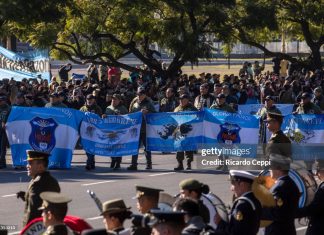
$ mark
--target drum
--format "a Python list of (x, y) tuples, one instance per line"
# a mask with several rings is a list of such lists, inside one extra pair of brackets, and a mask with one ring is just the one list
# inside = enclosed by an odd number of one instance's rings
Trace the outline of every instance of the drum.
[[(298, 187), (300, 193), (299, 206), (301, 208), (310, 204), (314, 197), (315, 193), (317, 189), (317, 184), (315, 179), (312, 174), (308, 171), (304, 169), (297, 169), (299, 170), (290, 169), (289, 171), (289, 175)], [(260, 173), (260, 175), (266, 176), (270, 175), (270, 171), (269, 170), (265, 170)]]
[[(87, 229), (91, 229), (92, 228), (87, 222), (80, 218), (75, 216), (67, 215), (64, 219), (64, 223), (72, 230), (78, 234), (81, 234), (82, 231)], [(27, 235), (31, 234), (35, 235), (39, 235), (43, 234), (46, 230), (45, 226), (43, 224), (43, 219), (40, 217), (33, 220), (26, 225), (20, 233), (20, 235)]]

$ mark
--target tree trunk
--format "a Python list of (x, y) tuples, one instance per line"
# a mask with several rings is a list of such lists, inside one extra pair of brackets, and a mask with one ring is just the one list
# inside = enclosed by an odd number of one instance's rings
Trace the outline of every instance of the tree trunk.
[(322, 69), (321, 55), (320, 52), (320, 46), (316, 45), (310, 48), (312, 52), (310, 63), (309, 65), (312, 70), (321, 69)]
[(11, 36), (7, 37), (6, 47), (7, 49), (12, 51), (15, 52), (16, 52), (17, 48), (17, 40), (15, 36)]

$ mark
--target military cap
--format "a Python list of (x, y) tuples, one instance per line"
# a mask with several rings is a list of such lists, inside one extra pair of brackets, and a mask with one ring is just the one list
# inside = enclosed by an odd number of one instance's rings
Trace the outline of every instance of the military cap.
[(142, 186), (136, 185), (136, 197), (134, 198), (139, 198), (143, 196), (149, 196), (159, 198), (159, 193), (165, 190), (159, 189), (158, 189)]
[(137, 88), (137, 95), (145, 94), (146, 92), (145, 93), (145, 88), (141, 86)]
[(283, 119), (283, 115), (281, 113), (277, 112), (267, 112), (267, 119), (264, 121), (268, 122), (274, 120), (279, 122), (282, 123)]
[(127, 207), (122, 199), (112, 199), (114, 200), (110, 200), (103, 203), (102, 207), (102, 211), (101, 215), (103, 215), (105, 213), (111, 214), (114, 213), (125, 212), (130, 210), (131, 208), (132, 207)]
[(113, 98), (120, 100), (121, 100), (121, 95), (116, 93), (114, 94), (113, 94), (112, 98), (115, 99)]
[(52, 92), (50, 95), (50, 97), (59, 97), (59, 94), (56, 92)]
[(197, 190), (202, 188), (203, 184), (197, 180), (190, 178), (191, 179), (186, 179), (180, 182), (179, 187), (184, 190)]
[(291, 158), (284, 156), (280, 154), (271, 153), (269, 156), (270, 164), (270, 169), (279, 170), (289, 170), (290, 168), (290, 163), (292, 162)]
[(37, 210), (42, 210), (55, 206), (55, 207), (62, 206), (67, 206), (67, 202), (68, 203), (72, 201), (72, 199), (60, 193), (56, 192), (52, 192), (46, 191), (48, 192), (43, 192), (40, 194), (40, 198), (43, 200), (42, 206)]
[(49, 153), (45, 152), (38, 151), (32, 150), (28, 150), (26, 151), (27, 157), (27, 161), (38, 160), (48, 160), (48, 159), (50, 155)]
[(242, 181), (250, 183), (253, 183), (253, 179), (254, 180), (256, 176), (246, 171), (238, 170), (230, 170), (229, 175), (230, 173), (230, 178), (232, 181), (236, 181), (237, 182)]
[(320, 87), (316, 87), (314, 90), (314, 92), (317, 92), (322, 93), (322, 88)]
[(187, 94), (183, 94), (178, 98), (181, 99), (189, 99), (189, 95)]
[(150, 210), (150, 212), (152, 215), (152, 217), (149, 224), (152, 227), (158, 224), (161, 224), (171, 222), (176, 224), (183, 225), (185, 224), (184, 217), (185, 213), (184, 212), (172, 211), (165, 211), (157, 209), (152, 209), (154, 210)]
[(226, 96), (225, 95), (221, 93), (222, 94), (218, 94), (217, 97), (219, 99), (226, 98)]
[(303, 92), (301, 97), (302, 99), (307, 98), (311, 98), (311, 94), (307, 92), (304, 92), (304, 94)]

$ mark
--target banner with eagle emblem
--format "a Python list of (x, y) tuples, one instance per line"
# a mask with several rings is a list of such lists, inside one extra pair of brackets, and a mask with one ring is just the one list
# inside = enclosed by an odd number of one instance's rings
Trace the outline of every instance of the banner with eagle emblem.
[(92, 113), (85, 113), (80, 129), (81, 143), (85, 151), (92, 154), (104, 156), (122, 156), (138, 154), (139, 140), (140, 131), (142, 120), (142, 112), (137, 112), (126, 115), (110, 115), (105, 118), (101, 118), (97, 115)]

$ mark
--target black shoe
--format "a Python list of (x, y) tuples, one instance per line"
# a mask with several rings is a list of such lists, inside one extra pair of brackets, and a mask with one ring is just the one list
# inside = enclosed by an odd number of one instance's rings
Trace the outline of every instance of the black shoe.
[(116, 165), (114, 161), (112, 161), (110, 165), (110, 169), (111, 167), (112, 169), (116, 167)]
[(86, 165), (85, 168), (86, 170), (90, 171), (91, 170), (91, 166), (90, 165)]
[(148, 170), (152, 169), (152, 164), (147, 164), (146, 168), (144, 169)]
[(120, 164), (116, 164), (113, 169), (116, 170), (120, 169), (120, 167), (121, 169)]
[(187, 167), (186, 170), (191, 170), (191, 162), (189, 163), (187, 163)]
[(184, 170), (184, 167), (180, 165), (178, 167), (174, 168), (174, 171), (180, 171)]
[(136, 171), (137, 170), (137, 166), (133, 165), (129, 165), (131, 166), (127, 167), (127, 170), (131, 170)]

